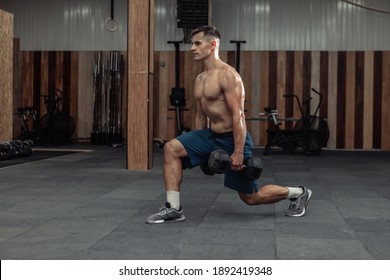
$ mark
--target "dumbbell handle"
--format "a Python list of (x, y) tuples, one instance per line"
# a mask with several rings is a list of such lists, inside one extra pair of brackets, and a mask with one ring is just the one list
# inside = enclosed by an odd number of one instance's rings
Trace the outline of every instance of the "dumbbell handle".
[[(222, 156), (226, 158), (223, 159), (219, 158), (216, 160), (222, 160), (220, 161), (225, 162), (229, 161), (229, 165), (227, 164), (223, 165), (225, 166), (224, 169), (227, 168), (225, 169), (233, 170), (231, 164), (231, 160), (229, 154), (222, 150), (218, 151), (215, 151), (210, 154), (210, 158), (212, 158), (213, 154), (219, 154), (222, 158)], [(245, 159), (244, 162), (242, 164), (242, 169), (244, 169), (248, 166), (245, 165)], [(223, 174), (222, 170), (219, 172), (215, 172), (218, 173)]]
[[(207, 161), (203, 163), (200, 166), (200, 167), (204, 174), (209, 175), (222, 174), (226, 172), (216, 172), (216, 170), (212, 170), (210, 169)], [(241, 171), (247, 167), (244, 163), (242, 166), (243, 168), (243, 169), (239, 171)], [(228, 169), (232, 170), (230, 165), (226, 168), (230, 168)]]
[[(211, 172), (214, 174), (207, 174), (207, 175), (222, 174), (226, 173), (225, 171), (221, 172), (223, 171), (218, 171), (212, 170)], [(242, 164), (242, 168), (241, 170), (237, 170), (237, 171), (241, 171), (245, 169), (247, 166), (244, 164)], [(236, 171), (232, 169), (230, 164), (227, 168), (232, 171)]]
[[(208, 170), (212, 173), (222, 174), (227, 172), (229, 170), (234, 171), (236, 170), (232, 170), (231, 165), (230, 157), (225, 150), (218, 150), (211, 153), (209, 158), (208, 165)], [(248, 179), (255, 180), (261, 176), (262, 170), (261, 160), (258, 158), (253, 158), (253, 157), (246, 160), (251, 163), (247, 164), (243, 164), (243, 169), (236, 172), (242, 172)]]

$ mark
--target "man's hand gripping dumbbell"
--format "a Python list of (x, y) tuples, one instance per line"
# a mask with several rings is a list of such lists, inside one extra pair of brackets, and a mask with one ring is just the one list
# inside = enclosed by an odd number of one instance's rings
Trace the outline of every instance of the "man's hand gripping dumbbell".
[[(211, 153), (209, 157), (208, 161), (201, 165), (201, 168), (204, 173), (208, 175), (223, 174), (230, 170), (231, 170), (231, 164), (229, 155), (226, 151), (222, 150), (216, 150)], [(257, 180), (261, 176), (262, 170), (262, 164), (260, 158), (252, 157), (245, 160), (244, 165), (242, 170), (236, 172), (241, 172), (247, 179), (252, 180)]]

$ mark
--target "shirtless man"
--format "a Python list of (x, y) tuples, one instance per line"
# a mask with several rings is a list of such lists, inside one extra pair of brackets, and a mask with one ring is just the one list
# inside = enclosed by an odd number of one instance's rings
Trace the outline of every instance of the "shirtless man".
[(197, 101), (196, 130), (181, 135), (165, 144), (164, 149), (164, 163), (163, 167), (167, 201), (160, 211), (148, 217), (145, 223), (152, 224), (158, 224), (166, 222), (181, 222), (185, 220), (183, 209), (180, 203), (180, 187), (182, 180), (183, 168), (192, 168), (206, 162), (211, 152), (218, 149), (223, 149), (229, 153), (231, 162), (231, 170), (225, 174), (224, 185), (238, 192), (240, 199), (248, 205), (253, 205), (273, 203), (286, 199), (291, 199), (291, 204), (286, 213), (287, 216), (304, 216), (312, 191), (302, 186), (293, 188), (274, 185), (266, 185), (260, 188), (257, 181), (248, 180), (239, 172), (243, 167), (244, 160), (252, 156), (253, 143), (251, 137), (246, 128), (244, 108), (245, 93), (243, 83), (239, 74), (234, 69), (219, 58), (220, 34), (214, 26), (200, 26), (191, 32), (192, 43), (191, 49), (195, 61), (201, 61), (204, 66), (204, 71), (198, 75), (195, 81), (194, 94)]

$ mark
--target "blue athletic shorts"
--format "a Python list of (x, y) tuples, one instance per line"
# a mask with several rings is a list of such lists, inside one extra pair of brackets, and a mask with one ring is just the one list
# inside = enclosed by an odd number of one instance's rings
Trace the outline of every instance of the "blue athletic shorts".
[[(204, 129), (202, 130), (194, 130), (181, 135), (176, 138), (184, 147), (188, 155), (188, 157), (182, 159), (183, 169), (196, 167), (208, 160), (209, 156), (212, 151), (221, 149), (226, 151), (230, 156), (234, 150), (234, 143), (233, 132), (219, 133), (221, 134), (215, 133), (210, 129)], [(242, 193), (253, 193), (259, 191), (259, 185), (257, 181), (247, 179), (239, 172), (229, 171), (225, 173), (224, 184), (227, 187)], [(244, 159), (252, 157), (253, 141), (248, 131), (247, 133), (244, 148)]]

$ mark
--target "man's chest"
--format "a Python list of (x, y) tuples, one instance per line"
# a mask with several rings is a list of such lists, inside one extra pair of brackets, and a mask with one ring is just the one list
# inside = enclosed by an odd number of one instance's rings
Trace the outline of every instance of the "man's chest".
[(209, 101), (216, 100), (220, 98), (223, 93), (221, 88), (218, 82), (218, 80), (212, 77), (202, 77), (195, 87), (195, 98), (198, 99), (205, 99)]

